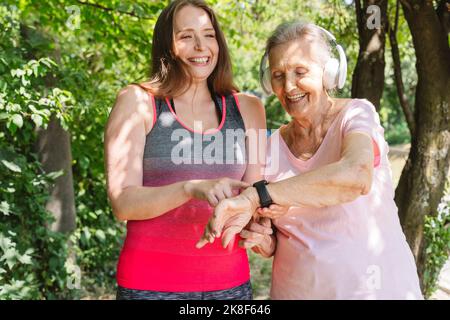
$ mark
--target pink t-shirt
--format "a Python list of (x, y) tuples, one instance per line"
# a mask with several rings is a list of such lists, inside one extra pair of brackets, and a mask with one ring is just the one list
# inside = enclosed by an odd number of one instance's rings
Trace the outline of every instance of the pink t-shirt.
[(277, 229), (277, 246), (274, 258), (271, 294), (271, 299), (423, 299), (420, 288), (414, 259), (401, 228), (394, 199), (394, 193), (388, 156), (388, 146), (384, 139), (384, 131), (380, 124), (378, 115), (370, 102), (364, 99), (353, 99), (341, 111), (330, 127), (321, 145), (313, 157), (306, 161), (302, 161), (293, 155), (277, 130), (269, 139), (266, 179), (272, 182), (283, 180), (321, 167), (339, 160), (344, 137), (351, 132), (361, 132), (369, 134), (379, 150), (379, 159), (375, 159), (372, 187), (368, 195), (361, 196), (351, 202), (321, 208), (291, 207), (286, 215), (273, 221)]

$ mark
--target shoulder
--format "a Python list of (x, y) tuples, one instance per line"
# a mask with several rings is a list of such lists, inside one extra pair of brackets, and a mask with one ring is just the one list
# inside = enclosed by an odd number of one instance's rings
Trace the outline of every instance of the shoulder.
[(342, 99), (348, 101), (348, 103), (346, 103), (347, 109), (352, 109), (350, 108), (356, 109), (363, 110), (367, 112), (373, 113), (377, 113), (375, 106), (369, 100), (365, 99), (353, 98), (355, 99)]
[(368, 99), (352, 99), (345, 111), (341, 128), (344, 137), (349, 136), (350, 133), (363, 133), (369, 136), (377, 143), (378, 147), (384, 146), (384, 129), (381, 124), (379, 116), (373, 104)]
[(110, 119), (123, 119), (132, 117), (134, 119), (143, 121), (145, 125), (146, 131), (149, 130), (153, 122), (154, 112), (154, 99), (152, 95), (137, 85), (131, 84), (119, 90), (112, 110), (110, 115)]
[(235, 96), (240, 107), (241, 115), (246, 125), (246, 128), (255, 127), (261, 127), (263, 124), (265, 127), (265, 110), (264, 106), (262, 102), (259, 98), (254, 95), (246, 93), (236, 93)]
[(350, 122), (357, 120), (358, 121), (375, 122), (379, 124), (379, 116), (376, 110), (374, 105), (367, 99), (362, 99), (356, 98), (354, 99), (335, 99), (337, 115), (341, 120), (344, 124)]
[(116, 99), (115, 107), (123, 109), (131, 110), (135, 111), (141, 108), (146, 105), (153, 106), (152, 96), (146, 91), (137, 85), (131, 84), (119, 90)]
[(246, 93), (236, 93), (235, 96), (241, 106), (241, 107), (245, 107), (248, 109), (257, 109), (264, 110), (264, 107), (261, 100), (257, 97), (254, 95)]

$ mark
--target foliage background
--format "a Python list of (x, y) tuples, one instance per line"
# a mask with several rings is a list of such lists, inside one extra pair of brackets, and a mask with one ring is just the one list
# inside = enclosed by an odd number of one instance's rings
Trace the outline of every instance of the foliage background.
[[(146, 80), (149, 73), (152, 32), (156, 19), (167, 1), (95, 0), (52, 0), (48, 1), (26, 0), (1, 0), (0, 5), (0, 278), (0, 299), (67, 299), (112, 292), (115, 285), (115, 268), (125, 231), (124, 224), (114, 221), (106, 195), (103, 159), (103, 129), (118, 90), (131, 82)], [(266, 39), (275, 26), (283, 21), (301, 18), (314, 22), (330, 30), (346, 50), (349, 63), (347, 80), (351, 78), (358, 52), (354, 5), (345, 1), (247, 0), (243, 1), (211, 0), (226, 36), (232, 56), (235, 81), (242, 90), (261, 96), (266, 104), (269, 128), (276, 128), (288, 120), (276, 99), (262, 97), (258, 82), (258, 67)], [(52, 116), (56, 116), (71, 135), (73, 162), (72, 164), (77, 212), (76, 229), (70, 236), (49, 231), (53, 217), (45, 208), (49, 186), (62, 172), (44, 174), (34, 148), (38, 128), (45, 128)], [(380, 115), (389, 144), (409, 143), (410, 137), (397, 97), (390, 54), (386, 54), (386, 82), (381, 105)], [(433, 288), (437, 273), (448, 255), (450, 240), (448, 225), (450, 200), (446, 197), (436, 218), (427, 222), (426, 229), (431, 244), (429, 249), (433, 254), (428, 270), (429, 294)], [(400, 17), (398, 37), (407, 94), (412, 105), (414, 88), (416, 81), (414, 50), (406, 22)], [(254, 296), (266, 296), (270, 279), (270, 260), (264, 260), (251, 254)], [(81, 269), (81, 286), (70, 290), (68, 286), (79, 278), (75, 266)], [(336, 94), (350, 97), (350, 84)]]

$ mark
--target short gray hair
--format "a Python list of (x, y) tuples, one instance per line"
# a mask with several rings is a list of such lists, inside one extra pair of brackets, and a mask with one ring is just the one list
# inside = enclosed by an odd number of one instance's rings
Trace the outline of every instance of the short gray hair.
[(332, 55), (332, 47), (329, 40), (322, 29), (315, 25), (315, 24), (304, 21), (296, 21), (292, 22), (288, 22), (280, 24), (275, 30), (272, 34), (267, 41), (266, 45), (265, 54), (269, 55), (271, 49), (277, 46), (294, 40), (303, 39), (306, 37), (310, 38), (312, 42), (317, 42), (322, 49), (324, 64)]

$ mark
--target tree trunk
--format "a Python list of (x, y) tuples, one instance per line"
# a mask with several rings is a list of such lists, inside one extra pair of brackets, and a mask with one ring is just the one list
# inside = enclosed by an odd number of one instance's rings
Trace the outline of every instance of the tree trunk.
[[(68, 233), (75, 230), (76, 224), (75, 198), (74, 193), (72, 170), (72, 160), (70, 134), (61, 127), (59, 120), (53, 115), (46, 130), (41, 128), (37, 130), (38, 137), (34, 147), (46, 173), (63, 170), (64, 174), (56, 179), (54, 185), (50, 191), (50, 197), (46, 205), (46, 209), (53, 214), (55, 221), (51, 226), (51, 230), (61, 232)], [(38, 33), (42, 38), (46, 39), (46, 34), (38, 29), (33, 29), (21, 23), (21, 36), (28, 42), (32, 36), (33, 32)], [(49, 88), (54, 87), (58, 80), (52, 74), (45, 78), (46, 86)], [(28, 50), (28, 59), (38, 59), (37, 54), (37, 49), (31, 46)], [(51, 52), (54, 60), (59, 63), (61, 61), (60, 52), (57, 44), (55, 49)], [(57, 43), (54, 39), (52, 43)]]
[[(351, 94), (353, 98), (366, 98), (374, 104), (378, 111), (380, 107), (380, 100), (384, 89), (385, 47), (385, 43), (387, 27), (387, 10), (388, 0), (364, 0), (361, 8), (361, 0), (356, 0), (355, 3), (360, 47), (357, 61), (355, 69), (353, 73)], [(365, 12), (370, 5), (376, 5), (380, 9), (378, 12), (370, 13)], [(380, 22), (379, 26), (373, 26), (374, 19)]]
[(399, 209), (399, 215), (405, 235), (415, 257), (422, 288), (424, 289), (423, 279), (426, 256), (423, 228), (425, 215), (436, 215), (438, 205), (443, 195), (444, 187), (448, 174), (450, 159), (450, 67), (450, 52), (447, 42), (447, 36), (433, 7), (433, 1), (408, 1), (402, 0), (401, 4), (412, 35), (417, 60), (416, 67), (418, 78), (414, 111), (415, 133), (412, 137), (410, 154), (402, 173), (396, 192), (395, 200)]
[(44, 169), (47, 173), (55, 171), (63, 170), (64, 174), (56, 179), (53, 187), (51, 191), (50, 198), (46, 207), (54, 216), (56, 220), (51, 226), (51, 230), (66, 233), (73, 231), (76, 225), (75, 220), (76, 215), (75, 208), (72, 169), (72, 161), (70, 137), (69, 133), (62, 128), (58, 119), (53, 116), (48, 125), (47, 129), (38, 129), (37, 152)]
[(394, 24), (389, 23), (388, 30), (390, 40), (392, 57), (394, 70), (394, 79), (396, 84), (398, 97), (410, 132), (410, 136), (415, 136), (415, 126), (414, 115), (409, 103), (405, 92), (401, 68), (400, 53), (398, 45), (397, 38), (398, 23), (400, 7), (399, 0), (397, 0), (396, 5), (395, 15), (395, 19)]

